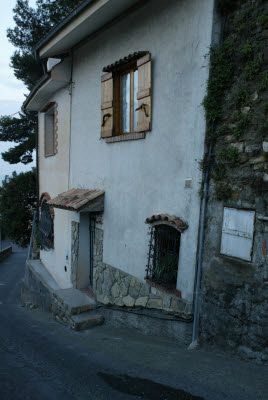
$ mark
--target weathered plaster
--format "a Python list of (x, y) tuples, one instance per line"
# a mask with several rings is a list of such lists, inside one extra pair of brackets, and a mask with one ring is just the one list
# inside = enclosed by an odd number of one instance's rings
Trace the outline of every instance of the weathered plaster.
[[(134, 276), (140, 280), (144, 278), (148, 244), (147, 226), (143, 223), (147, 217), (156, 213), (169, 213), (181, 216), (189, 225), (188, 230), (182, 234), (177, 288), (181, 291), (183, 300), (192, 301), (195, 270), (200, 202), (198, 191), (200, 186), (201, 174), (198, 168), (198, 160), (202, 159), (204, 150), (205, 123), (202, 102), (205, 94), (208, 75), (208, 65), (204, 57), (211, 43), (213, 12), (213, 0), (176, 1), (172, 0), (167, 3), (159, 0), (154, 0), (154, 15), (151, 14), (151, 4), (146, 5), (90, 42), (74, 54), (73, 78), (74, 82), (72, 116), (71, 179), (71, 186), (92, 189), (105, 189), (104, 234), (104, 262)], [(137, 50), (149, 50), (152, 55), (153, 72), (152, 131), (146, 135), (146, 140), (108, 144), (100, 138), (101, 71), (103, 67)], [(184, 188), (185, 178), (192, 178), (192, 188)]]

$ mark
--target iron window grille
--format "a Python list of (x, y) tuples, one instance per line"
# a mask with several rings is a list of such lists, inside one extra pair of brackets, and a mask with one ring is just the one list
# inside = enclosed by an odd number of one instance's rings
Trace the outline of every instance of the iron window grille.
[(37, 242), (41, 249), (45, 250), (49, 250), (53, 248), (54, 246), (54, 238), (53, 219), (51, 215), (49, 205), (48, 205), (46, 200), (43, 200), (42, 204), (41, 205), (41, 213), (39, 222), (36, 231), (36, 238)]
[(172, 289), (176, 288), (179, 256), (180, 244), (180, 232), (173, 228), (167, 225), (159, 225), (148, 228), (149, 242), (148, 261), (146, 271), (146, 278), (163, 286)]

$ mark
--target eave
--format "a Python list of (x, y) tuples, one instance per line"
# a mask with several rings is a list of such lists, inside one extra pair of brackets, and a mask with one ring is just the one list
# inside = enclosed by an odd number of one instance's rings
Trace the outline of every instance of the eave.
[(33, 88), (23, 104), (23, 109), (30, 111), (39, 111), (48, 101), (52, 95), (60, 89), (68, 86), (70, 82), (71, 78), (71, 62), (68, 58), (59, 64), (58, 64), (49, 72), (44, 75), (36, 84)]
[(147, 0), (85, 0), (80, 4), (64, 19), (58, 24), (35, 46), (34, 51), (37, 57), (42, 58), (55, 57), (67, 52), (72, 49), (76, 45), (97, 32), (111, 22), (122, 15), (127, 11), (132, 9), (132, 7), (138, 4), (144, 5)]

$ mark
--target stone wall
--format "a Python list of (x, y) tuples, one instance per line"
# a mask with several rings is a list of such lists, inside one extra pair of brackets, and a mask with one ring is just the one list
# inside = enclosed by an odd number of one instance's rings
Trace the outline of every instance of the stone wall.
[[(268, 361), (268, 259), (265, 246), (268, 241), (268, 222), (258, 218), (268, 214), (268, 188), (267, 184), (268, 164), (267, 152), (268, 130), (267, 120), (268, 104), (268, 73), (267, 69), (268, 59), (268, 3), (260, 0), (242, 2), (233, 2), (226, 21), (223, 48), (215, 53), (211, 70), (212, 80), (207, 105), (213, 105), (213, 89), (217, 83), (222, 84), (226, 76), (225, 88), (218, 102), (219, 107), (213, 110), (207, 108), (208, 118), (214, 111), (217, 116), (214, 122), (215, 130), (208, 139), (214, 142), (205, 235), (201, 294), (200, 326), (201, 332), (201, 341), (223, 347), (237, 353), (241, 356), (263, 362)], [(224, 206), (242, 209), (256, 210), (252, 261), (248, 262), (219, 254), (220, 248), (223, 212)], [(218, 77), (217, 73), (217, 61), (221, 69)], [(226, 66), (223, 62), (228, 57)]]
[(103, 263), (102, 257), (103, 245), (103, 230), (97, 227), (95, 230), (94, 255), (94, 264), (93, 289), (98, 301), (106, 305), (112, 305), (130, 307), (138, 307), (162, 310), (168, 313), (188, 319), (192, 316), (192, 304), (184, 301), (174, 294), (170, 294), (137, 279), (133, 276), (113, 267)]

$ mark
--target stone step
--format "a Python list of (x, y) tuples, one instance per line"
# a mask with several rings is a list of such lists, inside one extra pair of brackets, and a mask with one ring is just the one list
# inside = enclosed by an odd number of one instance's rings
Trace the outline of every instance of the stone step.
[(85, 293), (77, 289), (73, 288), (66, 289), (60, 289), (53, 292), (54, 297), (58, 302), (61, 307), (67, 310), (72, 315), (78, 314), (94, 309), (96, 306), (96, 301), (90, 297)]
[(72, 323), (71, 328), (78, 331), (91, 328), (92, 327), (102, 324), (104, 321), (104, 319), (102, 315), (93, 313), (91, 312), (83, 312), (83, 313), (71, 316)]

